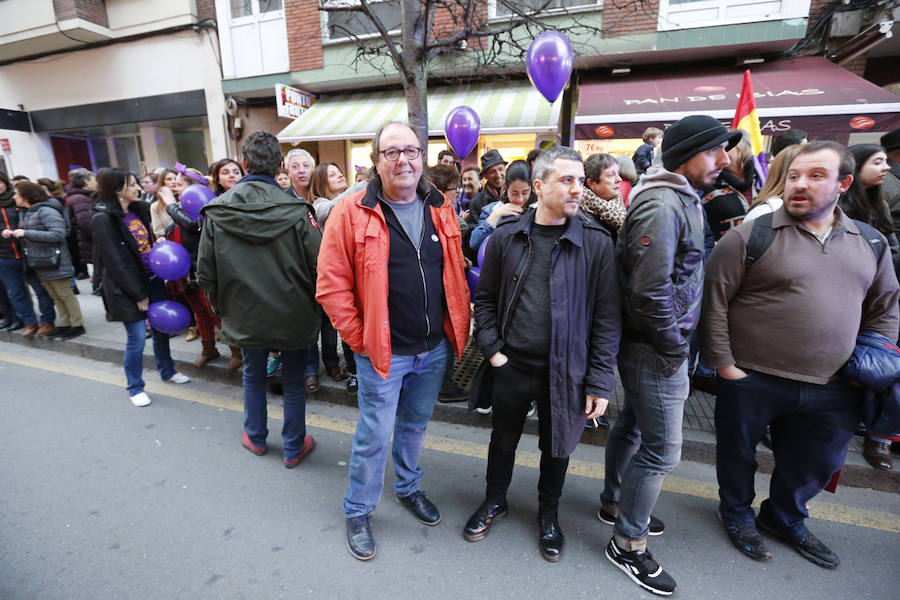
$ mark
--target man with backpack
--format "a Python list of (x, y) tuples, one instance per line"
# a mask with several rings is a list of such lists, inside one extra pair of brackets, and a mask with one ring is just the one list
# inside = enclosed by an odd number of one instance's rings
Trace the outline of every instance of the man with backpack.
[[(806, 145), (788, 168), (783, 207), (762, 221), (758, 219), (725, 233), (707, 262), (701, 329), (703, 359), (718, 372), (718, 394), (715, 412), (717, 443), (717, 471), (720, 497), (719, 514), (730, 540), (740, 551), (756, 560), (768, 560), (772, 555), (758, 530), (787, 542), (806, 559), (825, 568), (837, 568), (841, 559), (806, 529), (807, 502), (821, 491), (843, 464), (848, 445), (857, 425), (861, 390), (835, 376), (852, 354), (859, 331), (874, 331), (897, 340), (900, 292), (884, 237), (870, 227), (848, 218), (836, 204), (853, 180), (854, 160), (846, 148), (834, 142), (816, 142)], [(754, 498), (755, 447), (770, 426), (775, 464), (768, 495), (755, 519), (751, 504)]]

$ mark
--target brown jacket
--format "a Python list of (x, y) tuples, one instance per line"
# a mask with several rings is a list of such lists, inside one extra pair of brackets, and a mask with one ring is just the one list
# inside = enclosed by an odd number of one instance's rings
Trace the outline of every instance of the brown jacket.
[(852, 354), (859, 330), (876, 331), (895, 341), (898, 335), (900, 289), (883, 236), (881, 242), (886, 247), (877, 265), (868, 241), (862, 238), (855, 224), (837, 207), (832, 231), (823, 244), (804, 226), (781, 209), (774, 212), (772, 224), (778, 232), (770, 247), (751, 267), (745, 267), (746, 245), (754, 223), (747, 223), (727, 232), (718, 243), (708, 259), (700, 329), (704, 362), (714, 368), (731, 365), (794, 380), (818, 384), (826, 384)]

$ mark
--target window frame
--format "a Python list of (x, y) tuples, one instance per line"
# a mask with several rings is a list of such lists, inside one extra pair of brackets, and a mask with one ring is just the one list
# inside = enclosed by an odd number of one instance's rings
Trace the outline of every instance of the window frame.
[(690, 10), (700, 10), (713, 8), (719, 11), (719, 15), (725, 14), (729, 8), (735, 6), (769, 3), (773, 0), (689, 0), (675, 4), (669, 0), (659, 0), (657, 31), (675, 31), (729, 25), (755, 23), (803, 18), (808, 18), (811, 4), (810, 0), (778, 0), (781, 4), (781, 9), (778, 13), (756, 16), (745, 15), (740, 17), (724, 18), (720, 16), (714, 20), (699, 21), (691, 19), (688, 24), (681, 24), (670, 20), (670, 14), (674, 6), (683, 10), (675, 10), (676, 14)]
[[(331, 37), (329, 21), (332, 14), (337, 14), (327, 11), (320, 11), (321, 17), (321, 25), (323, 45), (332, 45), (350, 42), (358, 40), (380, 39), (381, 35), (378, 31), (357, 35), (344, 35), (340, 37)], [(342, 5), (354, 6), (359, 4), (359, 0), (323, 0), (326, 6), (330, 4), (341, 6)], [(402, 31), (398, 24), (398, 27), (388, 31), (388, 35), (392, 37), (401, 35)], [(369, 4), (391, 2), (396, 0), (369, 0)]]

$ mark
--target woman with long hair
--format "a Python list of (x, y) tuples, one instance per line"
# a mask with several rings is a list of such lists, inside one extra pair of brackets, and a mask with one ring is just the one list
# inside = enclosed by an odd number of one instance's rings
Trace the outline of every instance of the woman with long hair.
[(469, 247), (476, 253), (486, 238), (492, 234), (500, 220), (504, 217), (522, 214), (530, 206), (537, 201), (531, 186), (531, 169), (526, 160), (516, 160), (509, 164), (505, 176), (505, 188), (500, 200), (492, 202), (484, 206), (469, 239)]
[[(884, 148), (874, 144), (860, 144), (848, 147), (856, 162), (854, 180), (839, 202), (841, 209), (850, 217), (864, 222), (874, 227), (887, 238), (894, 263), (895, 272), (900, 273), (900, 247), (888, 204), (886, 194), (882, 184), (890, 169)], [(890, 451), (891, 439), (882, 435), (875, 431), (869, 431), (866, 435), (863, 450), (863, 456), (872, 467), (883, 470), (892, 470), (893, 463)]]
[[(149, 204), (140, 201), (141, 186), (136, 176), (117, 168), (102, 168), (97, 175), (97, 200), (91, 220), (92, 235), (102, 272), (102, 296), (108, 320), (123, 322), (127, 338), (123, 364), (129, 397), (134, 406), (142, 407), (151, 404), (151, 398), (144, 392), (143, 369), (143, 353), (146, 339), (144, 323), (149, 304), (166, 299), (163, 281), (152, 272), (149, 266), (149, 256), (153, 243)], [(179, 384), (187, 383), (191, 378), (177, 372), (170, 352), (168, 335), (152, 328), (153, 347), (157, 368), (163, 381)]]
[(324, 224), (336, 202), (336, 198), (346, 190), (348, 186), (345, 176), (336, 163), (323, 163), (315, 167), (310, 180), (310, 197), (314, 199), (313, 205), (320, 225)]
[(783, 204), (782, 196), (784, 192), (787, 174), (790, 165), (800, 152), (803, 146), (799, 144), (795, 144), (786, 147), (777, 155), (771, 164), (765, 183), (749, 208), (742, 222), (748, 222), (764, 214), (772, 213), (780, 208)]
[(151, 219), (153, 232), (156, 240), (159, 241), (166, 239), (167, 230), (172, 223), (172, 219), (166, 212), (166, 202), (163, 201), (163, 197), (170, 193), (174, 202), (178, 197), (178, 172), (172, 169), (166, 168), (159, 173), (157, 181), (156, 193), (151, 204)]
[(722, 171), (721, 180), (726, 184), (743, 194), (748, 204), (751, 203), (756, 193), (755, 185), (756, 179), (756, 172), (753, 162), (753, 148), (748, 131), (737, 129), (742, 135), (740, 142), (727, 152), (731, 161)]
[[(170, 194), (160, 194), (161, 199), (165, 204), (167, 213), (175, 223), (178, 235), (177, 241), (186, 249), (191, 261), (190, 271), (177, 290), (188, 304), (195, 317), (196, 325), (202, 344), (201, 356), (193, 364), (200, 369), (210, 361), (221, 356), (216, 347), (215, 328), (221, 327), (221, 322), (215, 314), (205, 293), (199, 286), (196, 279), (196, 270), (200, 236), (200, 223), (191, 217)], [(201, 180), (205, 179), (197, 169), (185, 169), (176, 177), (179, 195), (191, 185), (196, 184), (202, 185)], [(235, 370), (242, 364), (234, 355), (227, 368), (230, 372)]]
[(284, 167), (280, 167), (275, 177), (276, 182), (282, 190), (287, 191), (291, 184), (289, 175)]
[(210, 167), (210, 187), (217, 196), (231, 189), (245, 174), (243, 167), (236, 161), (232, 159), (226, 158), (213, 163)]
[(27, 267), (32, 269), (53, 301), (61, 324), (57, 330), (51, 324), (45, 323), (41, 332), (36, 324), (25, 325), (22, 335), (27, 338), (38, 334), (66, 339), (70, 339), (85, 333), (84, 322), (78, 301), (73, 292), (69, 281), (74, 273), (71, 257), (66, 243), (67, 221), (65, 210), (60, 202), (49, 197), (43, 187), (30, 181), (21, 181), (15, 184), (14, 198), (16, 205), (25, 210), (16, 230), (5, 229), (2, 234), (5, 238), (23, 239)]

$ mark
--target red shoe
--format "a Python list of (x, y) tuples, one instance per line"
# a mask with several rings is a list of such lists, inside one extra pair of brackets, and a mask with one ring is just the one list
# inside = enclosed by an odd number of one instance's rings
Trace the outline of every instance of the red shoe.
[(261, 456), (267, 453), (268, 449), (265, 445), (260, 447), (253, 445), (247, 433), (243, 431), (242, 435), (241, 442), (244, 447), (256, 455)]
[(285, 467), (289, 469), (295, 468), (307, 455), (311, 453), (315, 446), (315, 442), (312, 436), (306, 434), (301, 452), (294, 458), (284, 460)]

